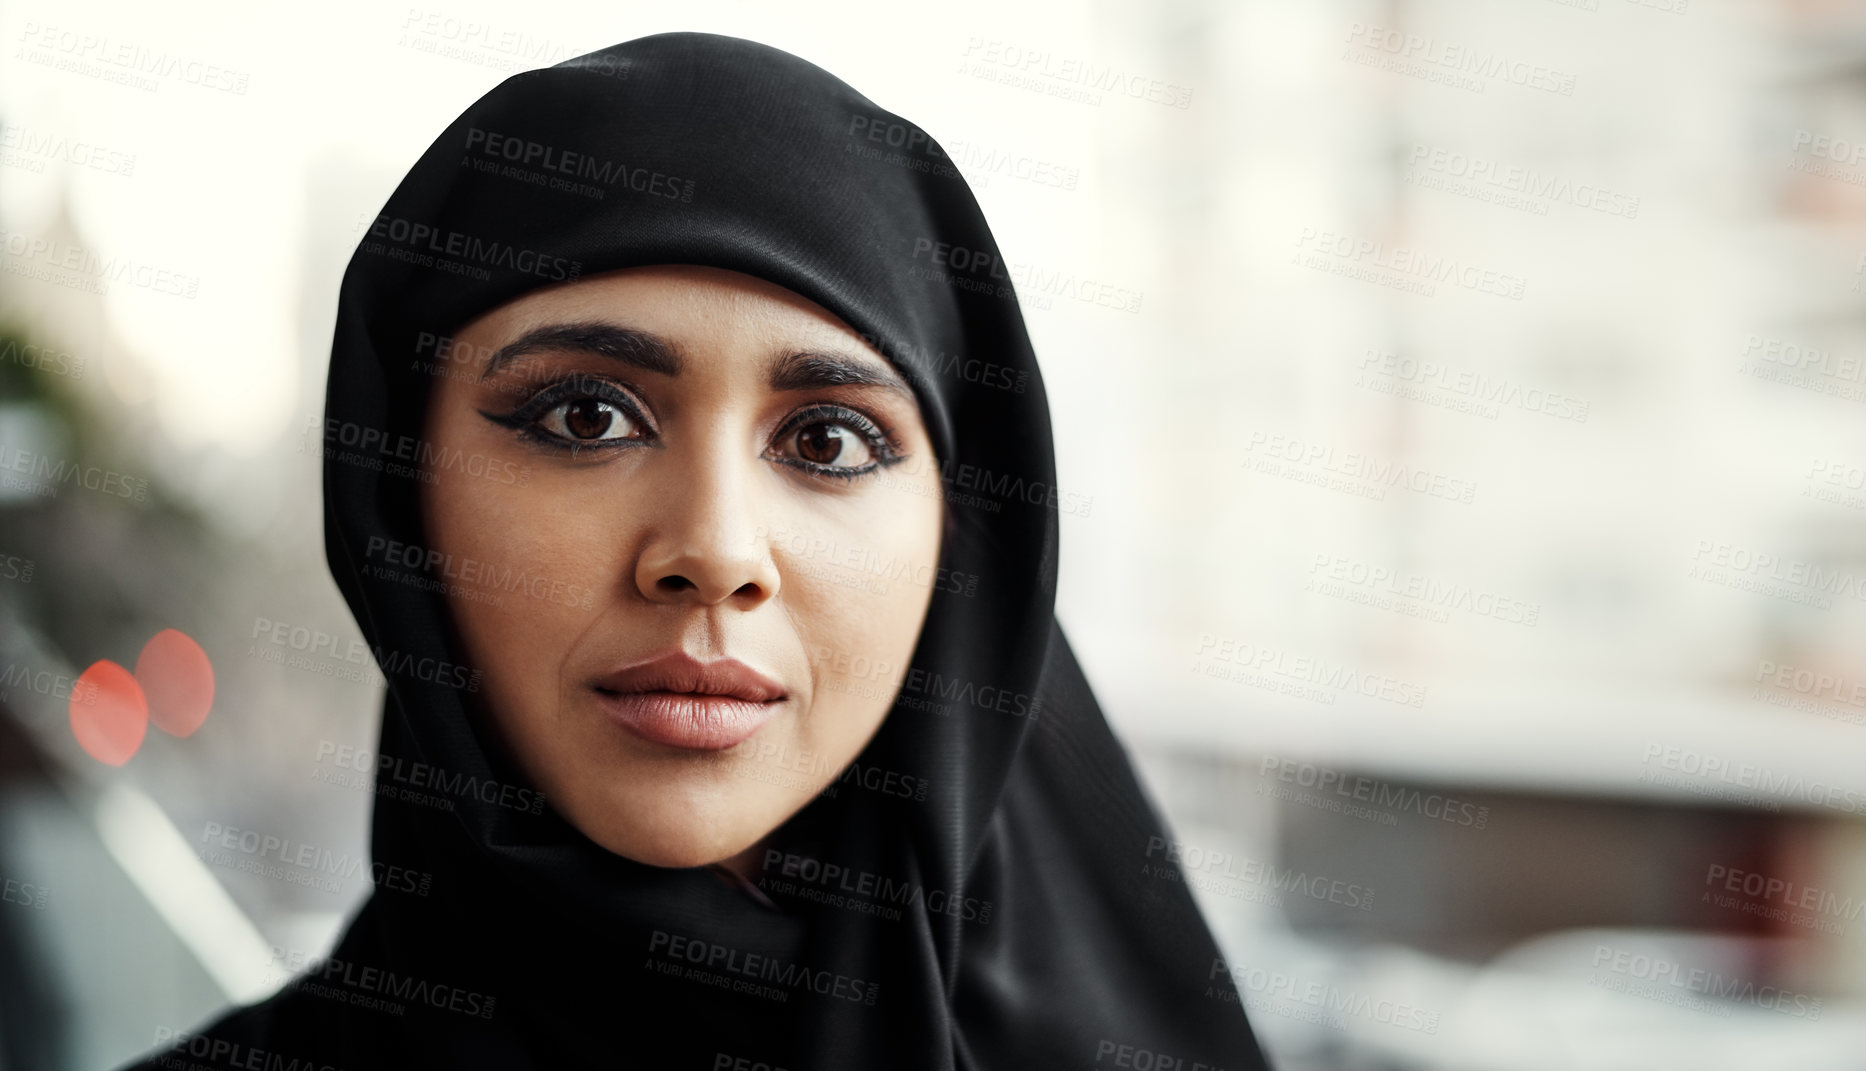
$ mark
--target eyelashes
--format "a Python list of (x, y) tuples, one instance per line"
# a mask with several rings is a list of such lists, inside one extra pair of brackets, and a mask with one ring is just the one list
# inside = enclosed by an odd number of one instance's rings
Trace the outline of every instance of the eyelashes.
[[(489, 420), (513, 430), (526, 442), (565, 451), (574, 455), (594, 449), (608, 449), (651, 442), (652, 426), (645, 418), (638, 402), (618, 385), (603, 379), (580, 375), (554, 381), (504, 413), (478, 411)], [(635, 434), (610, 436), (606, 432), (631, 427)]]
[[(823, 457), (778, 457), (773, 460), (819, 475), (850, 480), (871, 474), (879, 468), (897, 463), (905, 458), (902, 447), (877, 421), (858, 411), (841, 405), (820, 403), (793, 415), (782, 425), (777, 437), (777, 443), (795, 443), (801, 453), (827, 454)], [(851, 449), (866, 462), (854, 465), (830, 465), (831, 461), (853, 460)]]
[[(574, 457), (590, 453), (657, 444), (661, 435), (639, 400), (619, 383), (585, 374), (576, 374), (549, 383), (506, 412), (478, 411), (488, 420), (513, 430), (522, 441)], [(780, 425), (764, 457), (810, 475), (851, 482), (906, 459), (903, 444), (879, 418), (843, 404), (818, 402), (788, 416)]]

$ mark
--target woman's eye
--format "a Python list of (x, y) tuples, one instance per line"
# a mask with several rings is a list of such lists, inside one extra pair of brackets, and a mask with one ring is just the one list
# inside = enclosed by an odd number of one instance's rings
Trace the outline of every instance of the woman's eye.
[(645, 407), (627, 392), (603, 380), (579, 376), (559, 380), (537, 391), (514, 409), (506, 412), (478, 410), (487, 420), (513, 430), (520, 440), (535, 446), (569, 452), (572, 456), (587, 448), (622, 448), (652, 442), (658, 433)]
[(875, 460), (873, 451), (862, 435), (847, 425), (832, 421), (816, 421), (797, 428), (788, 438), (795, 445), (796, 457), (815, 465), (838, 468), (861, 468)]
[(609, 402), (594, 397), (582, 397), (556, 405), (539, 416), (537, 423), (546, 431), (570, 440), (586, 442), (634, 438), (639, 437), (639, 431), (626, 413)]

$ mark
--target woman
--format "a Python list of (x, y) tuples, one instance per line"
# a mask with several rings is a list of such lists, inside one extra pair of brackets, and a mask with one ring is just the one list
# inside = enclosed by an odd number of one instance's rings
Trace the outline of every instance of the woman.
[(1178, 873), (1157, 849), (1165, 836), (1053, 618), (1058, 528), (1048, 406), (1022, 319), (979, 208), (934, 141), (822, 70), (782, 51), (727, 37), (684, 33), (648, 37), (506, 80), (447, 128), (399, 186), (351, 262), (342, 289), (327, 401), (326, 544), (332, 571), (388, 677), (372, 843), (379, 887), (330, 955), (272, 999), (173, 1039), (172, 1055), (207, 1066), (454, 1067), (850, 1068), (1265, 1067), (1223, 960)]

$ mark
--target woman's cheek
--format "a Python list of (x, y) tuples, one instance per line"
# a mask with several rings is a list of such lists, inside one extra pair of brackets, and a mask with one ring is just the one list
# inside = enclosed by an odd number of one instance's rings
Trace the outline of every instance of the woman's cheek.
[(865, 579), (860, 583), (839, 584), (816, 578), (804, 580), (807, 589), (791, 612), (811, 667), (814, 697), (811, 714), (802, 727), (815, 745), (840, 758), (851, 758), (892, 706), (896, 682), (904, 677), (924, 613), (926, 596), (908, 576), (880, 581)]
[(552, 682), (526, 678), (536, 667), (556, 665), (559, 659), (543, 658), (559, 629), (577, 623), (566, 619), (593, 611), (576, 607), (574, 599), (551, 600), (552, 549), (545, 532), (535, 531), (537, 514), (524, 488), (484, 485), (486, 481), (455, 477), (438, 483), (428, 511), (429, 537), (440, 556), (440, 566), (429, 578), (443, 584), (451, 614), (468, 648), (466, 654), (485, 681), (489, 698), (502, 709), (522, 709), (529, 696), (555, 694)]
[(443, 547), (467, 586), (486, 596), (489, 604), (518, 620), (549, 621), (571, 616), (557, 611), (593, 609), (598, 578), (594, 575), (603, 550), (618, 545), (622, 535), (604, 526), (598, 517), (573, 505), (590, 497), (571, 487), (551, 492), (548, 482), (531, 485), (454, 486), (447, 491), (448, 546)]

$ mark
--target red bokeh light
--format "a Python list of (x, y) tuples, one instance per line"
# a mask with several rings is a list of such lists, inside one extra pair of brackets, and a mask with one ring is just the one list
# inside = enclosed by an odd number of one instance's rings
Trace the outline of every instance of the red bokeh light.
[(147, 731), (148, 711), (143, 689), (134, 676), (122, 666), (107, 660), (99, 660), (85, 670), (72, 690), (69, 705), (70, 724), (76, 741), (92, 757), (108, 765), (121, 766), (133, 756), (143, 741)]

